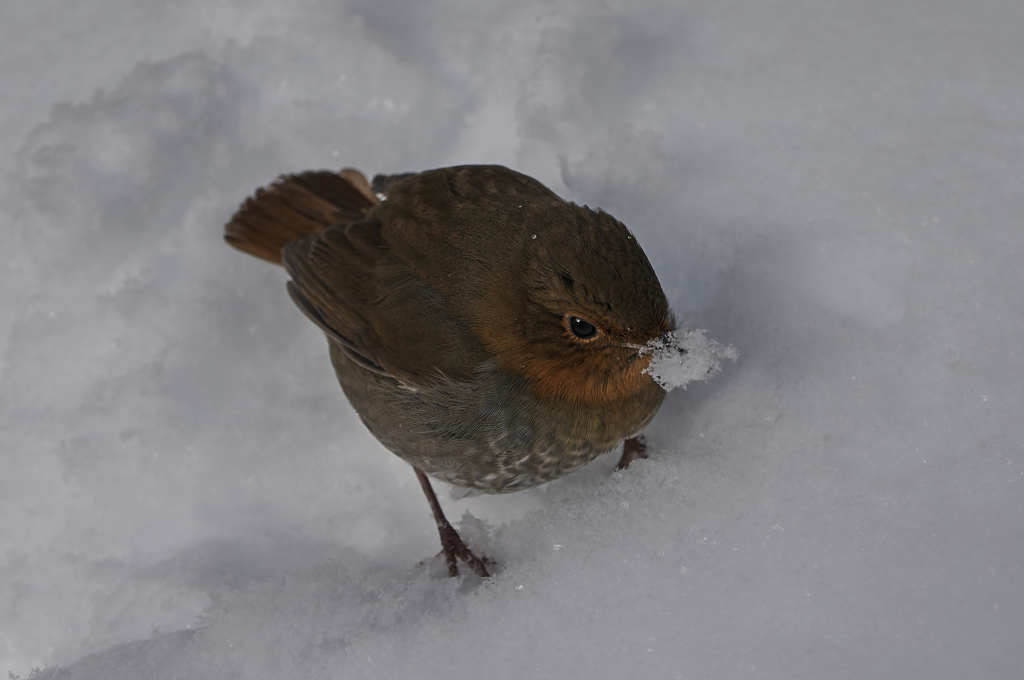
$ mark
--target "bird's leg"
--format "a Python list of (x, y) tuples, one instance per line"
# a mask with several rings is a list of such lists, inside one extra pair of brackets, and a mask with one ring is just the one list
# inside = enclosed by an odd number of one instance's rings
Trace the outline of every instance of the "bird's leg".
[(429, 480), (423, 471), (414, 466), (414, 471), (430, 505), (439, 533), (448, 568), (449, 576), (453, 577), (458, 575), (457, 560), (462, 560), (479, 576), (486, 577), (490, 575), (486, 565), (487, 560), (476, 556), (465, 544), (455, 529), (447, 520)]
[(638, 436), (625, 439), (623, 445), (623, 451), (622, 455), (615, 469), (622, 470), (627, 469), (634, 459), (639, 458), (646, 459), (649, 457), (646, 451), (646, 441), (643, 435)]

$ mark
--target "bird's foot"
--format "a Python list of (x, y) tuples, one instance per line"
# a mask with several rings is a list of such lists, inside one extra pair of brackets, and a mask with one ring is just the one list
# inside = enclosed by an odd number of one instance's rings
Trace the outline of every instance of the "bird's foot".
[(458, 575), (458, 560), (465, 562), (473, 572), (482, 577), (490, 576), (487, 565), (495, 563), (485, 557), (478, 557), (468, 548), (454, 528), (446, 518), (430, 482), (426, 475), (420, 468), (414, 467), (415, 472), (430, 506), (438, 529), (448, 569), (449, 576), (454, 577)]
[(490, 576), (488, 565), (494, 565), (493, 561), (485, 556), (479, 557), (472, 552), (465, 544), (456, 530), (446, 522), (438, 527), (444, 555), (447, 564), (449, 576), (454, 577), (458, 575), (458, 560), (466, 563), (473, 572), (479, 576), (485, 578)]
[(647, 447), (645, 438), (642, 434), (637, 436), (625, 439), (623, 445), (623, 453), (616, 467), (617, 470), (625, 470), (636, 458), (646, 459), (650, 456), (645, 452)]

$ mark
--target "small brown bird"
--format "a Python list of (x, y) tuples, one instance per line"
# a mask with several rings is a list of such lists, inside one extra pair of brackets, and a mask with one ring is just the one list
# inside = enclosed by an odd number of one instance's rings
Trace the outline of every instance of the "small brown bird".
[(671, 332), (673, 324), (666, 298), (649, 261), (628, 228), (608, 214), (566, 202), (536, 180), (501, 166), (462, 166), (374, 178), (372, 187), (357, 170), (313, 171), (283, 177), (245, 201), (226, 226), (225, 240), (236, 248), (285, 267), (291, 278), (286, 288), (296, 305), (326, 334), (332, 363), (344, 393), (369, 429), (383, 445), (412, 465), (431, 506), (451, 576), (461, 559), (478, 575), (488, 576), (488, 561), (471, 552), (445, 517), (426, 475), (488, 493), (517, 491), (555, 479), (625, 442), (620, 468), (645, 452), (639, 433), (659, 408), (666, 392), (645, 372), (651, 358), (641, 348)]

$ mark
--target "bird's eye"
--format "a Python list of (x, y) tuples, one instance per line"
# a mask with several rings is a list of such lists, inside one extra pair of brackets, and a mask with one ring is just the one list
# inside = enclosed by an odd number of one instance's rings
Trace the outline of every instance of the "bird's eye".
[(568, 323), (570, 331), (578, 338), (584, 340), (588, 340), (594, 338), (597, 334), (597, 328), (592, 324), (585, 320), (575, 316), (569, 316)]

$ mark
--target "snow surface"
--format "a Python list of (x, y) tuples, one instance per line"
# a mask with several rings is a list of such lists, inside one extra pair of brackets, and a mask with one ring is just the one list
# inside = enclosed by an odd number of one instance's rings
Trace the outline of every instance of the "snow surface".
[[(358, 1), (241, 2), (35, 1), (0, 7), (3, 268), (0, 306), (0, 671), (49, 678), (867, 678), (1017, 678), (1024, 663), (1024, 64), (1024, 6), (1017, 0), (768, 0), (764, 2), (523, 0), (512, 3)], [(615, 474), (611, 455), (561, 481), (521, 494), (445, 502), (469, 539), (501, 564), (493, 580), (446, 579), (436, 560), (437, 536), (412, 473), (365, 433), (335, 384), (321, 335), (286, 299), (283, 273), (223, 246), (220, 227), (244, 195), (281, 172), (346, 165), (387, 173), (467, 162), (501, 162), (535, 176), (569, 199), (602, 207), (628, 224), (650, 256), (680, 321), (743, 350), (715, 381), (672, 392), (648, 432), (651, 458)]]

